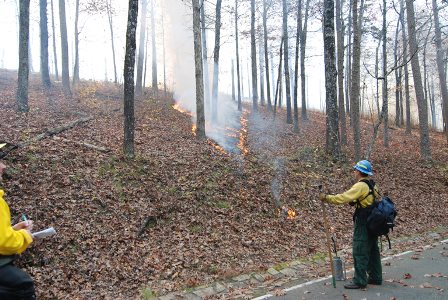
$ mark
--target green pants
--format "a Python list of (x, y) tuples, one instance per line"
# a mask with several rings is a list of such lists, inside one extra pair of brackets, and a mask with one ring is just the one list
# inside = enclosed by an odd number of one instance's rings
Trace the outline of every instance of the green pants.
[(378, 246), (378, 238), (368, 235), (366, 222), (357, 218), (355, 221), (355, 225), (353, 239), (353, 249), (354, 267), (355, 271), (353, 279), (353, 283), (354, 283), (360, 286), (366, 286), (368, 282), (367, 274), (370, 280), (378, 284), (382, 284), (382, 270), (380, 254)]

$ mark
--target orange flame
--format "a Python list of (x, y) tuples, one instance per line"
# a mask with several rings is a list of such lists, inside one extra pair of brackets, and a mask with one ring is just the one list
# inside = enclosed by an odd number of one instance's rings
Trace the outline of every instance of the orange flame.
[(239, 134), (239, 142), (237, 146), (241, 151), (241, 153), (245, 156), (250, 152), (246, 146), (247, 130), (247, 125), (248, 121), (246, 115), (247, 117), (247, 112), (245, 109), (241, 115), (240, 122), (242, 126), (240, 131)]
[(189, 114), (187, 115), (191, 115), (193, 114), (189, 111), (181, 107), (179, 103), (174, 103), (176, 104), (172, 105), (172, 108), (182, 113)]
[(196, 132), (197, 128), (196, 124), (193, 124), (192, 127), (192, 132), (194, 136), (196, 136)]
[(296, 212), (292, 209), (285, 206), (282, 206), (281, 211), (279, 208), (279, 213), (286, 216), (286, 218), (292, 220), (296, 218), (297, 216)]

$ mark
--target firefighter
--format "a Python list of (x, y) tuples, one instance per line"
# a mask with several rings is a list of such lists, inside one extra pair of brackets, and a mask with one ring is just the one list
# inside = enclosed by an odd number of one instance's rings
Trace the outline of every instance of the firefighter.
[[(33, 240), (31, 232), (33, 225), (33, 221), (29, 220), (23, 221), (11, 226), (10, 211), (9, 207), (3, 198), (4, 194), (4, 189), (0, 186), (0, 299), (15, 300), (23, 300), (36, 299), (35, 292), (34, 283), (31, 277), (25, 272), (14, 265), (14, 258), (19, 254), (26, 250)], [(2, 179), (5, 170), (7, 166), (0, 160), (0, 184)], [(0, 149), (7, 145), (4, 143), (0, 143)]]
[[(370, 207), (379, 195), (377, 186), (371, 180), (369, 184), (365, 182), (369, 176), (373, 176), (372, 167), (371, 163), (366, 160), (360, 160), (353, 168), (355, 178), (357, 182), (348, 190), (341, 194), (333, 195), (327, 195), (323, 193), (319, 195), (321, 200), (337, 205), (344, 204), (349, 204), (356, 207), (353, 217), (354, 225), (354, 229), (352, 249), (352, 253), (354, 260), (354, 266), (355, 272), (352, 282), (343, 285), (347, 289), (358, 289), (365, 288), (367, 284), (382, 285), (382, 271), (379, 247), (378, 246), (378, 238), (368, 234), (367, 227), (367, 218), (370, 212)], [(373, 192), (370, 188), (373, 187)]]

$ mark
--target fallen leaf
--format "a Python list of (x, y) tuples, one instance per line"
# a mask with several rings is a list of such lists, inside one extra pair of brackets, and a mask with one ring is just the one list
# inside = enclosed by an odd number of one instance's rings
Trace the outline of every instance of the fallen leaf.
[(409, 273), (405, 273), (407, 274), (404, 274), (404, 279), (411, 279), (412, 277), (413, 276)]
[(275, 289), (273, 293), (274, 295), (275, 296), (281, 296), (286, 295), (286, 292), (282, 289), (276, 289), (276, 291)]

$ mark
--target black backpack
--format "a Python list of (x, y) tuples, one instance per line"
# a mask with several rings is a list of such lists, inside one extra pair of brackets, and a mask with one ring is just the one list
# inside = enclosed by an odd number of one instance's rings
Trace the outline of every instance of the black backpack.
[[(397, 214), (396, 210), (395, 205), (391, 199), (387, 196), (383, 196), (379, 201), (375, 199), (374, 203), (369, 207), (371, 211), (370, 212), (367, 218), (367, 229), (369, 234), (373, 236), (378, 236), (385, 235), (388, 241), (389, 249), (391, 249), (391, 245), (390, 240), (388, 235), (391, 230), (393, 231), (395, 224), (395, 218)], [(375, 182), (368, 180), (360, 180), (369, 186), (369, 196), (370, 194), (374, 195), (374, 188)]]

